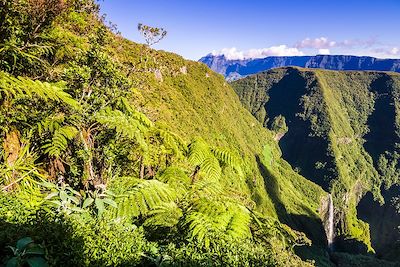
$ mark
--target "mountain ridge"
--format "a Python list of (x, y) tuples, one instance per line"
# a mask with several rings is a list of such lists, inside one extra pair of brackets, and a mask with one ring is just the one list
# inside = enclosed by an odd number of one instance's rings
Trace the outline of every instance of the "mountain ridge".
[(274, 68), (292, 66), (308, 68), (318, 68), (332, 70), (348, 70), (379, 71), (387, 71), (400, 72), (400, 59), (383, 59), (367, 56), (339, 55), (327, 55), (305, 56), (273, 56), (256, 59), (244, 59), (242, 60), (228, 59), (223, 55), (215, 55), (209, 54), (198, 60), (204, 63), (213, 70), (223, 75), (227, 80), (232, 81), (263, 71)]

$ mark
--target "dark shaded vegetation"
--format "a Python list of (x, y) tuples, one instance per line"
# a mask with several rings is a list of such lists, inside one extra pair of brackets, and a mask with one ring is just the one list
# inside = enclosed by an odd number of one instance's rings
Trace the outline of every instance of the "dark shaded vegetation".
[[(333, 159), (326, 154), (328, 147), (328, 142), (321, 136), (310, 136), (311, 126), (311, 122), (302, 119), (301, 114), (303, 111), (301, 100), (303, 96), (313, 94), (312, 90), (308, 91), (306, 81), (301, 75), (297, 69), (288, 69), (288, 73), (278, 82), (273, 84), (268, 91), (269, 99), (265, 104), (266, 116), (266, 121), (270, 118), (274, 118), (281, 115), (285, 118), (288, 129), (287, 133), (279, 140), (279, 145), (282, 151), (282, 157), (290, 163), (301, 174), (319, 185), (326, 190), (329, 190), (330, 180), (333, 175), (331, 169)], [(325, 168), (314, 168), (318, 162), (325, 162)], [(315, 81), (308, 86), (313, 89), (315, 86)], [(271, 128), (271, 123), (264, 122), (267, 127)]]
[(370, 86), (372, 91), (375, 95), (374, 110), (368, 119), (367, 123), (369, 126), (369, 132), (364, 137), (366, 141), (364, 146), (367, 151), (372, 157), (377, 164), (380, 155), (381, 155), (386, 151), (392, 151), (395, 143), (400, 143), (400, 139), (396, 132), (396, 112), (395, 99), (392, 94), (393, 82), (390, 76), (385, 74), (372, 82)]
[(392, 202), (393, 198), (399, 195), (399, 186), (393, 186), (387, 190), (383, 189), (383, 194), (385, 201), (385, 205), (380, 205), (375, 201), (370, 193), (367, 193), (361, 200), (357, 208), (358, 213), (361, 219), (369, 223), (371, 235), (371, 242), (375, 250), (378, 257), (393, 260), (397, 260), (400, 258), (396, 256), (398, 252), (400, 236), (399, 228), (400, 215), (397, 211)]

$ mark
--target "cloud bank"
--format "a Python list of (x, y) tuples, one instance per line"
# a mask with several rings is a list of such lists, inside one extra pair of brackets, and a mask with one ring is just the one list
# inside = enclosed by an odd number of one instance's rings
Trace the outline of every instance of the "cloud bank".
[(330, 41), (328, 38), (324, 37), (320, 37), (314, 39), (306, 38), (296, 44), (295, 47), (300, 48), (310, 48), (323, 49), (327, 49), (331, 47), (334, 47), (337, 43), (334, 41)]
[(305, 54), (294, 47), (289, 47), (286, 45), (280, 45), (278, 46), (273, 46), (266, 48), (256, 49), (252, 49), (244, 51), (238, 51), (235, 47), (231, 48), (224, 48), (219, 51), (213, 51), (211, 55), (223, 55), (229, 60), (240, 60), (253, 58), (264, 58), (270, 56), (300, 56)]
[(239, 50), (235, 47), (229, 48), (224, 48), (218, 51), (214, 51), (210, 54), (215, 55), (224, 55), (229, 60), (237, 60), (263, 58), (270, 56), (297, 56), (321, 54), (327, 55), (334, 53), (335, 54), (369, 56), (384, 58), (400, 58), (400, 47), (390, 47), (379, 42), (374, 38), (363, 40), (359, 39), (343, 40), (332, 40), (324, 36), (316, 38), (306, 38), (290, 46), (285, 44), (257, 49), (251, 49), (243, 51)]

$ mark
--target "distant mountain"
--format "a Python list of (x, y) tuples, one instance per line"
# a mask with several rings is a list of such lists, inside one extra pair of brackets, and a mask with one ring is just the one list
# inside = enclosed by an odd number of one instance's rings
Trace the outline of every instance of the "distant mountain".
[(229, 80), (236, 80), (243, 77), (273, 68), (289, 66), (295, 66), (309, 68), (317, 68), (333, 70), (367, 70), (400, 72), (400, 59), (381, 59), (363, 56), (364, 57), (345, 55), (327, 55), (305, 56), (273, 56), (260, 59), (229, 60), (223, 55), (216, 55), (208, 54), (207, 56), (203, 57), (199, 60), (207, 65), (213, 70), (225, 76)]

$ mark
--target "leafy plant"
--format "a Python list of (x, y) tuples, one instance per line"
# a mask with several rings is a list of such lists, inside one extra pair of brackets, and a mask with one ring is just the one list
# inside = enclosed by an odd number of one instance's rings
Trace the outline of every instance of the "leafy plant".
[(48, 264), (44, 257), (45, 253), (44, 249), (39, 245), (34, 243), (33, 239), (30, 237), (25, 237), (18, 240), (15, 247), (7, 246), (13, 251), (13, 255), (6, 263), (6, 267), (21, 267), (27, 265), (31, 267), (47, 267)]
[(75, 212), (84, 212), (84, 210), (80, 207), (82, 196), (79, 192), (70, 187), (69, 185), (65, 184), (58, 186), (55, 184), (47, 182), (43, 182), (43, 185), (48, 189), (53, 191), (45, 197), (45, 202), (52, 207), (55, 207), (57, 213), (63, 213), (69, 215)]
[(92, 207), (94, 203), (94, 205), (98, 217), (101, 217), (104, 212), (106, 209), (106, 205), (116, 208), (119, 206), (117, 204), (113, 199), (115, 196), (113, 192), (109, 190), (104, 190), (100, 188), (93, 191), (89, 191), (85, 194), (86, 196), (82, 204), (82, 209), (86, 209)]

